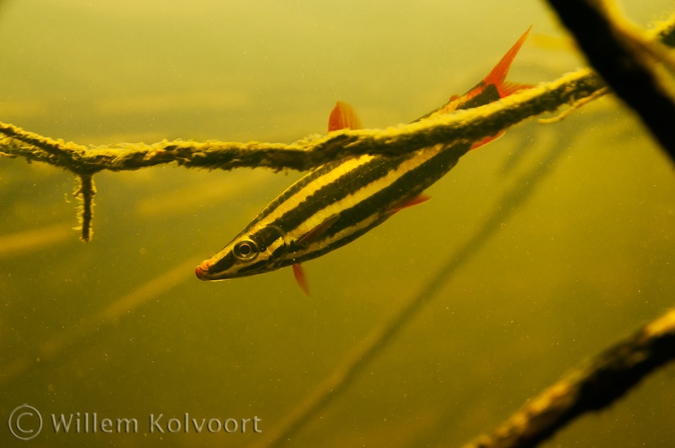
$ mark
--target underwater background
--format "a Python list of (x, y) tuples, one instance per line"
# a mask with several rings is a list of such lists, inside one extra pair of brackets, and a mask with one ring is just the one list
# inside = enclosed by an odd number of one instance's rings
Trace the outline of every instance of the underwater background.
[[(42, 164), (0, 157), (0, 446), (264, 446), (277, 427), (379, 327), (411, 300), (489, 222), (498, 223), (492, 234), (444, 282), (444, 286), (358, 374), (339, 395), (286, 441), (288, 446), (352, 446), (421, 447), (458, 446), (491, 429), (566, 372), (672, 307), (675, 288), (675, 169), (632, 114), (614, 98), (606, 95), (552, 125), (526, 121), (493, 143), (465, 155), (449, 174), (427, 191), (433, 200), (403, 212), (346, 247), (303, 265), (313, 294), (304, 296), (289, 269), (225, 282), (200, 282), (193, 267), (229, 242), (266, 204), (303, 173), (264, 170), (208, 171), (166, 166), (130, 172), (97, 174), (93, 241), (86, 244), (77, 239), (73, 174)], [(0, 0), (0, 120), (43, 135), (93, 145), (172, 139), (289, 142), (326, 130), (328, 115), (337, 99), (352, 104), (366, 128), (382, 128), (412, 121), (476, 84), (531, 24), (534, 31), (513, 64), (509, 80), (537, 84), (586, 65), (543, 1), (528, 0), (359, 2), (168, 0)], [(669, 447), (675, 439), (675, 367), (658, 371), (606, 411), (582, 417), (543, 445), (553, 447)], [(13, 410), (25, 403), (39, 410), (44, 420), (41, 433), (26, 443), (13, 437), (7, 424)], [(642, 26), (667, 18), (675, 8), (672, 0), (624, 0), (625, 14)], [(185, 431), (184, 414), (199, 421), (239, 422), (236, 432)], [(94, 413), (113, 422), (112, 434), (83, 428)], [(79, 418), (81, 427), (55, 433), (50, 416)], [(115, 421), (137, 418), (138, 433), (118, 433)], [(151, 414), (165, 431), (150, 431)]]

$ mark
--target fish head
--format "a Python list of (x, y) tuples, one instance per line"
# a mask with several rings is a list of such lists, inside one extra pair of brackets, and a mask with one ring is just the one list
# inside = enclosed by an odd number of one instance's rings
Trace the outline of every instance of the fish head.
[(284, 238), (284, 232), (276, 226), (266, 226), (244, 231), (210, 259), (205, 260), (195, 268), (195, 274), (199, 279), (207, 281), (222, 280), (254, 275), (275, 270), (281, 267), (287, 247)]

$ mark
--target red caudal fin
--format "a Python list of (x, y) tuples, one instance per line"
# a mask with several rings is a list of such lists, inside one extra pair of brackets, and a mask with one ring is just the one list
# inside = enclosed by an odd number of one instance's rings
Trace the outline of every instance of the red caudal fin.
[(304, 271), (302, 267), (299, 263), (292, 264), (292, 266), (295, 279), (297, 283), (304, 293), (305, 295), (310, 296), (309, 291)]
[(494, 85), (497, 89), (501, 99), (520, 90), (531, 87), (530, 85), (521, 84), (513, 82), (506, 82), (505, 80), (511, 65), (515, 57), (527, 38), (532, 27), (532, 25), (507, 52), (487, 76), (482, 81), (483, 86)]
[(336, 105), (330, 113), (328, 124), (328, 132), (330, 132), (342, 129), (359, 129), (362, 127), (359, 119), (352, 107), (348, 104), (340, 101), (337, 101)]
[[(521, 90), (532, 87), (529, 85), (506, 81), (506, 76), (515, 57), (529, 35), (531, 26), (507, 52), (485, 78), (467, 92), (460, 96), (456, 95), (451, 96), (449, 102), (440, 108), (421, 118), (426, 118), (430, 116), (450, 113), (459, 109), (468, 109), (478, 107), (498, 100)], [(482, 145), (487, 142), (481, 142)]]

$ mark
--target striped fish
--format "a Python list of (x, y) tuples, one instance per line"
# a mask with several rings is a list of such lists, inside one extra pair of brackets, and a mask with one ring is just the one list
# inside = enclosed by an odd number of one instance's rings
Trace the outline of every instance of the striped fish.
[[(308, 293), (307, 285), (300, 263), (316, 258), (351, 242), (385, 221), (400, 210), (426, 201), (428, 197), (422, 194), (424, 190), (442, 177), (455, 166), (459, 158), (468, 151), (498, 137), (498, 134), (478, 142), (463, 142), (436, 145), (394, 158), (368, 155), (328, 163), (315, 169), (290, 186), (259, 213), (247, 227), (219, 252), (196, 267), (195, 272), (200, 280), (220, 280), (264, 273), (292, 265), (296, 280), (303, 290)], [(505, 81), (510, 65), (529, 33), (529, 28), (486, 77), (464, 95), (451, 97), (447, 104), (424, 116), (420, 120), (439, 114), (446, 114), (455, 110), (472, 108), (498, 100), (528, 86)], [(360, 128), (360, 122), (351, 107), (339, 101), (329, 116), (328, 131)]]

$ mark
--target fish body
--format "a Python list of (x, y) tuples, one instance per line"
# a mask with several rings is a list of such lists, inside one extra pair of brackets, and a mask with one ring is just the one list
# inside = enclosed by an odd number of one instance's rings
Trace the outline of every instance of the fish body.
[[(385, 221), (398, 211), (426, 200), (423, 191), (442, 177), (455, 166), (461, 155), (497, 137), (493, 136), (478, 142), (457, 142), (449, 144), (439, 144), (397, 157), (366, 155), (327, 163), (315, 169), (290, 186), (259, 213), (247, 227), (219, 252), (196, 267), (195, 273), (201, 280), (219, 280), (254, 275), (293, 265), (296, 279), (306, 293), (307, 289), (300, 263), (316, 258), (351, 242)], [(462, 96), (453, 96), (448, 103), (424, 116), (420, 120), (461, 109), (467, 109), (490, 103), (526, 87), (505, 81), (509, 66), (528, 34), (528, 30), (484, 79)], [(338, 102), (329, 119), (329, 131), (347, 128), (355, 129), (360, 127), (359, 119), (348, 104)]]

